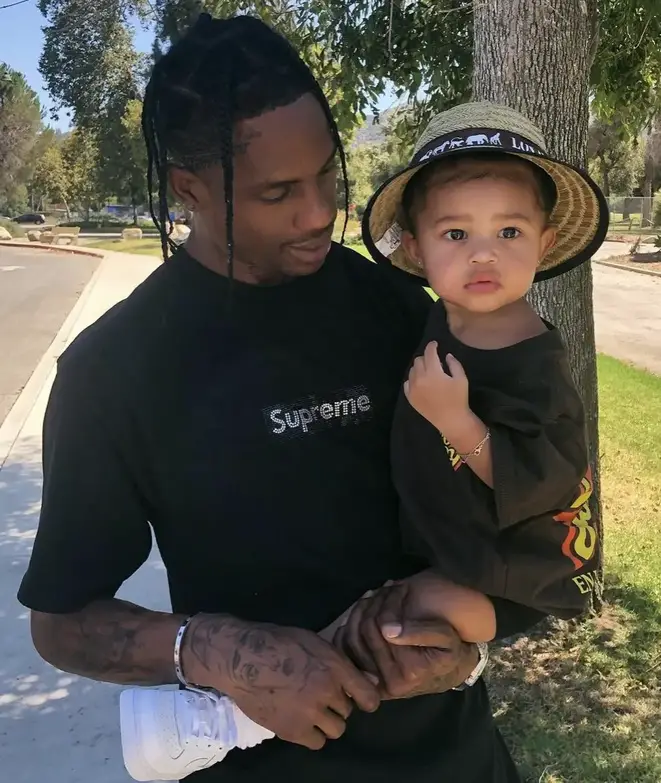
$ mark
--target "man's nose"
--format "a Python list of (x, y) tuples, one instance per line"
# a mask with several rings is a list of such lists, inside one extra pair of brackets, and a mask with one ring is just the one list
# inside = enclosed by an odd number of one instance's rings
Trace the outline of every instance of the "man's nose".
[(320, 232), (328, 228), (334, 221), (336, 213), (336, 201), (322, 187), (309, 187), (303, 195), (298, 214), (297, 225), (299, 229), (306, 233)]

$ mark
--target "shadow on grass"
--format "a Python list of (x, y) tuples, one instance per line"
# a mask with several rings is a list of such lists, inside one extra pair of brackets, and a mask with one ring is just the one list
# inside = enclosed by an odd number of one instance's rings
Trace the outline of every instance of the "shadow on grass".
[(489, 683), (494, 712), (526, 782), (561, 783), (659, 783), (661, 777), (661, 605), (634, 587), (612, 580), (607, 588), (607, 602), (601, 616), (581, 623), (553, 622), (495, 653)]

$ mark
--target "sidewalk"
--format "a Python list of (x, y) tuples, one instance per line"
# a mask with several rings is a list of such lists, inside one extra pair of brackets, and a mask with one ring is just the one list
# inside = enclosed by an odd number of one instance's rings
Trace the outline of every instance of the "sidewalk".
[[(118, 728), (118, 688), (85, 680), (58, 672), (43, 662), (32, 648), (26, 612), (14, 598), (26, 567), (38, 519), (41, 487), (41, 424), (55, 370), (53, 360), (75, 336), (117, 302), (126, 297), (158, 264), (158, 259), (144, 256), (113, 253), (106, 256), (85, 293), (78, 311), (67, 327), (68, 333), (57, 337), (42, 364), (43, 384), (26, 419), (0, 472), (0, 614), (3, 629), (0, 651), (0, 751), (2, 779), (16, 783), (123, 783), (130, 780), (123, 767)], [(156, 554), (122, 589), (121, 595), (156, 609), (168, 609), (167, 588), (163, 568)]]

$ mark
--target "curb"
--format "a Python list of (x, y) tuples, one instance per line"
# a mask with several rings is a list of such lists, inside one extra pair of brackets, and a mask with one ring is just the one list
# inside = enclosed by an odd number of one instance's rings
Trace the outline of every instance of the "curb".
[(661, 277), (661, 271), (634, 268), (629, 265), (619, 263), (607, 260), (592, 259), (594, 263), (621, 270), (653, 277)]
[(100, 278), (104, 264), (103, 259), (84, 289), (50, 345), (43, 355), (4, 421), (0, 426), (0, 472), (1, 472), (21, 432), (52, 372), (60, 355), (66, 346), (69, 337), (92, 291)]
[(21, 242), (7, 241), (0, 244), (1, 248), (4, 244), (8, 247), (21, 248), (37, 249), (60, 253), (60, 252), (97, 258), (104, 258), (103, 251), (86, 250), (77, 247), (54, 245), (56, 246), (33, 242)]

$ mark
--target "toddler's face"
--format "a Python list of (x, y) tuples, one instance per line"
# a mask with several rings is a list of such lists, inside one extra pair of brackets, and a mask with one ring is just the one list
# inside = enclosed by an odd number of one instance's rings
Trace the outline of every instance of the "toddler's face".
[(487, 168), (476, 161), (467, 161), (461, 168), (460, 176), (443, 183), (442, 172), (430, 184), (423, 203), (414, 218), (416, 235), (404, 231), (403, 241), (410, 256), (422, 264), (431, 287), (445, 302), (473, 312), (486, 313), (495, 311), (524, 297), (531, 287), (539, 262), (555, 241), (555, 230), (547, 225), (547, 218), (540, 204), (533, 175), (517, 162), (490, 163)]

